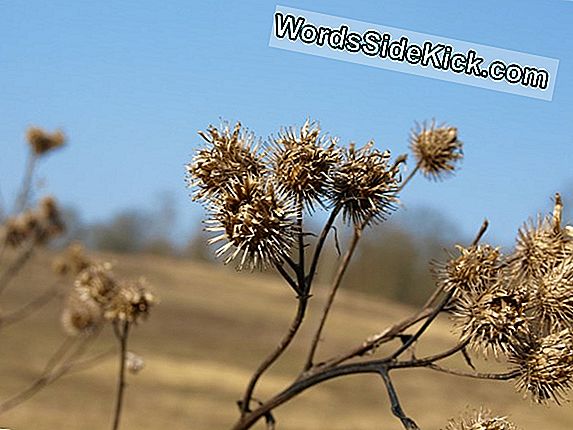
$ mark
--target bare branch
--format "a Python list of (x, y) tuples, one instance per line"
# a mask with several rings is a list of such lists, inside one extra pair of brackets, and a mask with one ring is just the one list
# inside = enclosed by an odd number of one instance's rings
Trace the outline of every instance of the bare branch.
[(406, 416), (400, 404), (399, 399), (396, 392), (388, 373), (387, 369), (383, 368), (380, 372), (385, 385), (387, 389), (391, 404), (391, 409), (393, 414), (401, 421), (403, 425), (406, 430), (420, 430), (416, 423), (410, 418)]

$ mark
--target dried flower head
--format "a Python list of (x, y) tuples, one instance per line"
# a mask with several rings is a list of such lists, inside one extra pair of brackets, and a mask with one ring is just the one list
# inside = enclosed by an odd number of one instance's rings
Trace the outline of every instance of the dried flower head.
[(472, 291), (462, 295), (455, 300), (452, 315), (454, 323), (460, 334), (461, 342), (468, 342), (469, 347), (476, 352), (480, 352), (486, 355), (491, 352), (496, 357), (501, 353), (506, 354), (512, 350), (517, 337), (527, 330), (528, 321), (524, 299), (514, 290), (500, 284), (496, 284), (481, 292)]
[(66, 333), (71, 336), (84, 335), (90, 335), (96, 328), (100, 326), (103, 320), (103, 315), (101, 306), (89, 296), (80, 294), (76, 290), (72, 290), (62, 313), (61, 322)]
[(42, 244), (61, 234), (65, 231), (65, 225), (63, 221), (60, 209), (58, 207), (54, 198), (49, 196), (42, 199), (39, 204), (36, 214), (37, 214), (37, 220), (40, 228), (36, 229), (36, 242)]
[(212, 244), (221, 241), (226, 241), (216, 252), (217, 257), (227, 255), (225, 264), (239, 257), (238, 266), (239, 270), (247, 266), (252, 269), (265, 267), (271, 263), (279, 261), (289, 253), (295, 238), (295, 229), (293, 221), (294, 213), (290, 202), (275, 191), (272, 185), (259, 178), (255, 179), (247, 177), (241, 182), (234, 182), (229, 190), (225, 193), (213, 204), (212, 212), (212, 219), (207, 222), (211, 225), (207, 230), (222, 233), (208, 241)]
[(546, 333), (564, 328), (573, 328), (573, 256), (569, 256), (557, 266), (544, 274), (538, 274), (532, 277), (526, 284), (529, 302), (532, 315), (542, 330)]
[(186, 166), (188, 187), (195, 189), (193, 199), (209, 198), (217, 195), (231, 183), (241, 180), (247, 176), (257, 177), (262, 176), (266, 169), (262, 156), (252, 134), (241, 129), (241, 124), (237, 123), (232, 131), (228, 124), (222, 126), (221, 130), (213, 126), (209, 127), (207, 131), (198, 133), (207, 143), (207, 147), (198, 151), (192, 162)]
[(536, 275), (543, 275), (561, 263), (564, 259), (571, 251), (568, 247), (569, 238), (561, 228), (557, 228), (553, 222), (554, 218), (550, 217), (540, 218), (535, 222), (531, 221), (523, 226), (518, 233), (517, 241), (514, 253), (511, 259), (512, 263), (512, 271), (516, 277), (527, 280)]
[(538, 403), (546, 403), (550, 401), (560, 404), (568, 390), (573, 387), (573, 333), (568, 328), (544, 337), (539, 337), (533, 334), (521, 340), (516, 350), (510, 357), (510, 361), (515, 364), (520, 373), (516, 383), (517, 391), (530, 394), (532, 400)]
[(65, 144), (65, 135), (60, 129), (52, 133), (49, 133), (38, 127), (30, 127), (27, 131), (27, 140), (34, 154), (40, 156), (52, 150), (60, 147)]
[(111, 270), (111, 264), (107, 263), (103, 263), (90, 266), (78, 274), (75, 281), (75, 288), (81, 296), (89, 297), (102, 306), (105, 307), (111, 302), (116, 295), (118, 290), (118, 284)]
[(397, 200), (396, 195), (400, 178), (398, 164), (389, 165), (390, 151), (380, 152), (373, 147), (373, 141), (357, 150), (352, 143), (349, 148), (343, 151), (342, 160), (332, 174), (332, 183), (331, 200), (334, 207), (342, 208), (344, 222), (351, 222), (358, 226), (364, 223), (383, 221), (393, 208)]
[(124, 281), (120, 282), (117, 290), (109, 303), (106, 305), (104, 314), (105, 318), (111, 321), (125, 321), (131, 323), (137, 323), (147, 318), (151, 308), (155, 302), (155, 298), (145, 280), (140, 279), (133, 281)]
[(458, 140), (457, 129), (453, 127), (442, 126), (436, 127), (434, 120), (429, 128), (424, 124), (418, 125), (416, 129), (412, 131), (410, 139), (410, 147), (417, 161), (419, 168), (424, 175), (431, 179), (438, 179), (455, 171), (456, 165), (463, 157), (462, 142)]
[(307, 120), (298, 132), (292, 128), (281, 130), (277, 137), (272, 139), (273, 151), (271, 160), (275, 179), (280, 191), (306, 204), (311, 210), (314, 202), (318, 202), (327, 195), (330, 181), (330, 174), (340, 159), (340, 152), (336, 147), (336, 141), (320, 135), (320, 128), (317, 123)]
[(444, 264), (435, 264), (433, 269), (439, 283), (444, 287), (445, 291), (454, 291), (455, 296), (465, 293), (478, 293), (483, 291), (491, 284), (499, 279), (502, 271), (501, 267), (502, 255), (498, 249), (486, 244), (471, 246), (466, 248), (459, 245), (455, 247), (459, 255), (450, 254), (450, 260)]
[(126, 367), (129, 372), (133, 374), (137, 374), (145, 367), (145, 363), (144, 359), (140, 356), (130, 351), (128, 351), (126, 355), (125, 361)]
[(463, 416), (457, 419), (451, 419), (444, 430), (518, 430), (517, 426), (509, 421), (506, 417), (494, 416), (488, 409), (479, 409), (467, 413)]
[(90, 258), (86, 256), (83, 246), (79, 243), (72, 243), (65, 251), (62, 256), (58, 257), (53, 264), (53, 268), (56, 273), (63, 276), (69, 274), (76, 275), (88, 268), (95, 263)]

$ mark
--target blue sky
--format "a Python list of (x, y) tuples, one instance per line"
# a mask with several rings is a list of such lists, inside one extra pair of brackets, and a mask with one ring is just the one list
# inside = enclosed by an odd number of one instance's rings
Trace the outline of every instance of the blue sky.
[(41, 163), (40, 176), (46, 178), (44, 189), (79, 208), (86, 220), (98, 220), (126, 207), (152, 208), (160, 192), (174, 192), (180, 213), (179, 233), (189, 230), (197, 223), (202, 210), (190, 201), (184, 183), (184, 166), (200, 142), (196, 132), (221, 119), (240, 120), (262, 138), (284, 125), (301, 124), (309, 115), (344, 143), (375, 140), (378, 146), (399, 153), (406, 150), (408, 135), (414, 122), (435, 118), (457, 126), (465, 147), (465, 159), (458, 175), (441, 183), (431, 183), (418, 176), (401, 197), (406, 207), (430, 206), (442, 212), (468, 234), (476, 230), (485, 216), (492, 222), (491, 237), (510, 244), (518, 226), (537, 211), (549, 209), (554, 191), (573, 194), (572, 144), (573, 94), (573, 1), (434, 1), (318, 2), (281, 0), (278, 4), (559, 59), (559, 69), (553, 100), (550, 102), (270, 48), (268, 44), (276, 2), (259, 1), (229, 2), (157, 1), (89, 2), (88, 1), (0, 2), (0, 142), (0, 184), (5, 197), (11, 197), (24, 164), (24, 129), (34, 124), (51, 129), (61, 126), (69, 137), (69, 147)]

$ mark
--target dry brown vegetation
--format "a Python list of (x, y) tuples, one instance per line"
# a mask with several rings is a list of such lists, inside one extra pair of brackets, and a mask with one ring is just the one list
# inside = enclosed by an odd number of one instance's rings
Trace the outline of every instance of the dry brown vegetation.
[[(143, 270), (162, 298), (148, 324), (134, 328), (130, 349), (144, 356), (147, 366), (137, 375), (129, 375), (122, 429), (154, 429), (168, 426), (174, 429), (207, 429), (230, 428), (237, 416), (236, 402), (256, 365), (277, 342), (292, 317), (294, 298), (279, 280), (267, 275), (237, 274), (231, 269), (151, 256), (127, 256), (105, 255), (102, 259), (116, 261), (118, 274), (126, 277), (138, 276)], [(483, 405), (509, 417), (522, 428), (562, 430), (570, 429), (573, 418), (571, 407), (539, 406), (523, 400), (509, 382), (475, 381), (422, 370), (395, 371), (393, 378), (408, 411), (416, 412), (418, 424), (423, 428), (440, 429), (450, 416), (471, 405)], [(93, 369), (66, 376), (18, 407), (0, 416), (0, 425), (17, 429), (100, 428), (112, 414), (117, 362), (109, 359)], [(396, 428), (400, 425), (391, 414), (384, 388), (379, 380), (365, 375), (342, 378), (316, 387), (275, 411), (281, 429), (351, 429)], [(5, 328), (0, 334), (3, 346), (0, 360), (1, 396), (6, 397), (32, 381), (63, 338), (59, 322), (61, 303), (55, 302), (20, 324)], [(326, 340), (321, 346), (321, 354), (329, 355), (414, 312), (413, 308), (343, 290), (325, 332)], [(283, 361), (264, 376), (259, 387), (261, 395), (269, 395), (285, 387), (293, 374), (299, 370), (315, 321), (311, 317)], [(24, 303), (30, 295), (41, 290), (53, 276), (49, 267), (53, 256), (44, 253), (17, 279), (5, 296), (6, 307)], [(438, 321), (418, 349), (420, 353), (442, 350), (456, 342), (445, 319)], [(320, 309), (327, 287), (318, 285), (310, 306)], [(103, 336), (96, 349), (102, 350), (113, 344), (112, 336)]]

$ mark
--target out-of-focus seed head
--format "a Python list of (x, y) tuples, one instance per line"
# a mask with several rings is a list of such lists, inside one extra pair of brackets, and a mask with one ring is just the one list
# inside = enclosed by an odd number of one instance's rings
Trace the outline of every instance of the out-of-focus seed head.
[(317, 123), (307, 120), (299, 131), (292, 128), (281, 130), (277, 137), (272, 138), (272, 154), (271, 161), (273, 172), (279, 191), (304, 203), (312, 210), (314, 203), (319, 202), (327, 195), (330, 183), (330, 174), (340, 159), (340, 151), (336, 147), (336, 141), (320, 135), (320, 128)]
[(53, 268), (56, 273), (62, 276), (64, 276), (68, 274), (77, 275), (84, 270), (95, 264), (85, 253), (83, 246), (79, 243), (73, 243), (66, 249), (64, 253), (53, 262)]
[(56, 149), (64, 145), (66, 139), (64, 134), (60, 129), (52, 133), (47, 132), (40, 128), (36, 127), (30, 127), (27, 131), (27, 140), (34, 154), (38, 156), (41, 156), (52, 150)]
[(110, 302), (106, 306), (104, 315), (107, 320), (114, 321), (126, 321), (130, 323), (137, 323), (147, 318), (151, 308), (154, 304), (156, 300), (145, 280), (140, 279), (133, 281), (124, 281), (120, 282), (116, 291)]
[(445, 126), (436, 127), (434, 121), (429, 128), (425, 123), (416, 127), (411, 133), (410, 142), (410, 147), (417, 161), (420, 171), (427, 177), (435, 180), (451, 174), (455, 171), (459, 162), (463, 157), (462, 142), (458, 140), (457, 128)]
[(373, 147), (373, 141), (358, 150), (353, 144), (343, 151), (342, 160), (332, 174), (331, 202), (334, 207), (342, 208), (343, 220), (348, 223), (352, 222), (356, 227), (366, 223), (382, 221), (394, 208), (397, 201), (396, 195), (400, 178), (399, 168), (397, 163), (392, 166), (389, 163), (390, 155), (389, 151), (381, 152)]
[(199, 132), (200, 136), (207, 142), (207, 147), (199, 150), (191, 162), (186, 166), (187, 172), (187, 182), (189, 187), (194, 189), (193, 196), (194, 200), (215, 197), (228, 187), (230, 183), (240, 181), (248, 176), (259, 177), (267, 170), (263, 160), (263, 156), (255, 142), (254, 136), (250, 133), (241, 129), (241, 124), (237, 123), (232, 131), (227, 123), (219, 129), (211, 125), (206, 132)]
[(446, 263), (436, 263), (433, 268), (434, 273), (437, 278), (440, 285), (443, 285), (445, 291), (453, 291), (456, 296), (466, 293), (476, 294), (483, 291), (490, 285), (498, 280), (502, 273), (501, 265), (502, 261), (502, 255), (498, 249), (486, 244), (471, 246), (466, 248), (460, 245), (456, 245), (457, 254), (450, 254), (450, 260)]
[(72, 290), (62, 313), (61, 321), (65, 332), (70, 336), (87, 335), (91, 334), (96, 329), (100, 326), (103, 320), (103, 315), (101, 306), (89, 296), (80, 294), (77, 290)]
[(533, 334), (521, 340), (515, 350), (510, 357), (510, 361), (516, 366), (520, 373), (516, 381), (516, 387), (519, 392), (530, 395), (533, 401), (542, 404), (552, 401), (560, 405), (566, 394), (573, 386), (573, 333), (568, 328), (559, 332), (543, 337), (539, 337)]
[(83, 296), (89, 297), (102, 306), (105, 307), (111, 302), (116, 295), (118, 290), (118, 284), (111, 270), (111, 265), (108, 263), (103, 263), (90, 266), (78, 274), (75, 281), (75, 289)]
[(471, 291), (455, 299), (452, 314), (455, 326), (460, 333), (461, 342), (467, 341), (471, 349), (486, 356), (491, 352), (496, 358), (501, 353), (506, 354), (512, 351), (516, 338), (528, 329), (528, 318), (526, 314), (526, 307), (523, 299), (516, 291), (502, 285), (493, 285), (481, 292)]
[(507, 419), (507, 417), (494, 416), (488, 409), (481, 409), (472, 411), (465, 414), (459, 418), (450, 420), (444, 430), (518, 430), (518, 427)]
[(569, 256), (557, 266), (543, 274), (538, 274), (534, 276), (526, 283), (529, 302), (532, 315), (544, 333), (548, 333), (565, 328), (573, 328), (573, 256)]
[(46, 243), (53, 238), (64, 233), (65, 229), (65, 225), (59, 208), (54, 198), (52, 197), (45, 197), (39, 202), (37, 213), (37, 219), (40, 227), (36, 232), (36, 242), (42, 244)]
[(126, 367), (129, 372), (133, 374), (137, 374), (145, 367), (145, 363), (144, 358), (130, 351), (128, 351), (126, 355), (125, 361)]
[(212, 216), (208, 223), (208, 231), (221, 233), (209, 241), (210, 245), (222, 241), (226, 242), (215, 252), (218, 257), (226, 256), (225, 264), (238, 258), (238, 269), (249, 268), (263, 268), (274, 262), (280, 261), (289, 253), (295, 239), (294, 214), (292, 202), (276, 192), (272, 185), (260, 178), (247, 178), (239, 182), (234, 182), (228, 191), (221, 195), (212, 206)]

